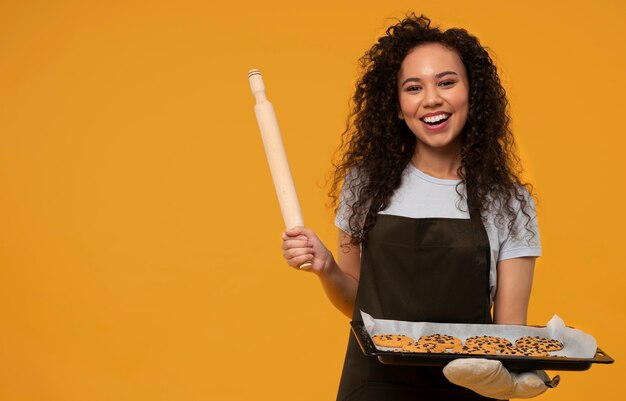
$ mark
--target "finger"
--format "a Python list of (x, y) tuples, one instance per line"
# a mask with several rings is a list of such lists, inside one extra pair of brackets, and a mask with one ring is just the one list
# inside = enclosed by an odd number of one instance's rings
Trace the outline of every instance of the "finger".
[(283, 241), (290, 240), (294, 240), (294, 239), (307, 241), (309, 239), (306, 235), (302, 234), (300, 234), (293, 236), (289, 235), (287, 232), (283, 232), (281, 236), (281, 238)]
[(310, 229), (306, 227), (300, 226), (296, 227), (294, 227), (285, 231), (286, 235), (290, 237), (301, 236), (308, 237), (306, 238), (313, 239), (317, 239), (317, 237), (315, 233)]
[(314, 269), (313, 268), (313, 263), (312, 261), (310, 262), (304, 262), (303, 264), (299, 265), (299, 269), (302, 270), (306, 271)]
[(285, 232), (288, 236), (296, 236), (301, 234), (305, 234), (306, 228), (302, 226), (298, 226), (287, 229)]
[(309, 254), (305, 254), (300, 256), (294, 257), (287, 260), (287, 262), (290, 266), (298, 268), (302, 265), (308, 262), (309, 263), (313, 263), (314, 258), (313, 257), (313, 256)]
[(315, 258), (314, 257), (314, 253), (312, 248), (291, 248), (293, 249), (284, 250), (283, 255), (287, 260), (305, 255), (306, 255), (311, 259)]
[(312, 241), (305, 236), (287, 237), (289, 236), (282, 238), (283, 242), (288, 241), (300, 241), (304, 243), (307, 243)]
[(286, 250), (294, 248), (309, 248), (313, 249), (313, 246), (306, 240), (285, 240), (287, 241), (283, 241), (282, 248), (284, 250)]

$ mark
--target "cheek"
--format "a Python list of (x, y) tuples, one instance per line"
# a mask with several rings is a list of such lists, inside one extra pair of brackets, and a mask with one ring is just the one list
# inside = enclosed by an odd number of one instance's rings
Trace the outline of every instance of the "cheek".
[(467, 98), (461, 98), (456, 100), (455, 105), (455, 109), (457, 114), (462, 117), (463, 121), (464, 124), (467, 119), (467, 117), (469, 113), (469, 103)]
[(405, 96), (400, 96), (399, 101), (399, 105), (400, 111), (404, 114), (412, 114), (412, 112), (415, 108), (415, 99)]
[(456, 113), (459, 118), (460, 116), (460, 120), (462, 120), (462, 124), (465, 124), (469, 114), (469, 108), (467, 103), (463, 104), (458, 104), (456, 108)]
[(468, 114), (469, 112), (469, 93), (465, 92), (459, 99), (460, 107), (462, 108), (465, 114)]
[(404, 103), (405, 105), (405, 99), (401, 94), (398, 98), (398, 103), (400, 111), (403, 111), (405, 108)]

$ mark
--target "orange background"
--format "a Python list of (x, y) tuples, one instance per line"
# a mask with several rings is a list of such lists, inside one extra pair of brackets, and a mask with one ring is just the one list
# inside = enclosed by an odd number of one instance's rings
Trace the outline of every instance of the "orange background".
[(330, 306), (314, 276), (287, 268), (280, 254), (281, 219), (257, 127), (246, 72), (251, 68), (260, 68), (278, 116), (306, 220), (333, 249), (335, 232), (325, 193), (332, 155), (344, 126), (357, 69), (357, 59), (394, 19), (409, 11), (423, 12), (445, 27), (463, 26), (492, 49), (511, 100), (514, 127), (529, 178), (539, 194), (539, 215), (544, 254), (538, 263), (529, 316), (530, 324), (544, 324), (556, 312), (568, 323), (595, 335), (600, 346), (618, 361), (612, 366), (594, 366), (589, 372), (563, 372), (561, 386), (542, 398), (557, 400), (617, 398), (626, 353), (618, 322), (624, 321), (625, 159), (624, 122), (626, 7), (622, 1), (421, 1), (374, 1), (264, 2), (132, 1), (99, 2), (65, 1), (2, 2), (0, 12), (0, 400), (32, 400), (323, 400), (334, 399), (348, 336), (348, 320)]

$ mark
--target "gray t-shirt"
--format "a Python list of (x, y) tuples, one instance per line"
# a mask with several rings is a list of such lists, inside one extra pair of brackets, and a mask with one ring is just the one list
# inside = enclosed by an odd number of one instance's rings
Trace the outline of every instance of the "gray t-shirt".
[[(448, 218), (469, 219), (469, 215), (466, 201), (461, 199), (457, 192), (456, 187), (460, 180), (439, 179), (428, 175), (417, 169), (413, 164), (409, 163), (403, 174), (401, 186), (396, 190), (391, 199), (389, 207), (378, 213), (415, 218)], [(510, 235), (507, 220), (497, 225), (495, 221), (496, 217), (495, 213), (490, 212), (483, 214), (483, 221), (489, 239), (491, 250), (490, 283), (490, 294), (492, 301), (496, 293), (497, 277), (496, 265), (498, 261), (520, 257), (541, 256), (540, 238), (537, 223), (535, 206), (532, 197), (524, 191), (529, 206), (527, 210), (531, 217), (529, 227), (535, 234), (534, 236), (526, 230), (526, 217), (519, 211), (514, 224), (517, 231), (516, 238)], [(337, 227), (349, 234), (348, 221), (349, 216), (344, 200), (350, 196), (345, 186), (342, 192), (342, 200), (335, 221)], [(514, 209), (519, 210), (519, 203), (515, 201), (512, 205)]]

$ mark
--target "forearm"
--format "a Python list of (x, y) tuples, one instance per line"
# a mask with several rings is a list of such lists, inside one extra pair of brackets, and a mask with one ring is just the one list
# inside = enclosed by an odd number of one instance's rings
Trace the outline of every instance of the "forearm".
[[(312, 265), (306, 271), (316, 274), (319, 278), (326, 294), (333, 305), (347, 316), (351, 318), (355, 303), (360, 266), (360, 252), (359, 247), (349, 245), (349, 238), (340, 230), (339, 236), (340, 244), (344, 244), (339, 250), (339, 265), (335, 260), (331, 252), (327, 249), (314, 232), (305, 227), (295, 227), (282, 234), (283, 245), (283, 255), (291, 267), (298, 267), (307, 262)], [(344, 269), (339, 267), (340, 263)]]
[(327, 268), (324, 269), (318, 276), (325, 292), (331, 303), (340, 311), (349, 318), (352, 318), (356, 297), (358, 282), (355, 278), (345, 273), (337, 264), (333, 259)]
[(497, 267), (498, 271), (498, 283), (496, 295), (494, 301), (494, 322), (497, 324), (512, 324), (525, 325), (527, 322), (527, 314), (532, 285), (535, 262), (535, 257), (520, 257), (499, 262)]

